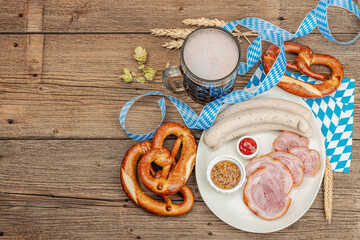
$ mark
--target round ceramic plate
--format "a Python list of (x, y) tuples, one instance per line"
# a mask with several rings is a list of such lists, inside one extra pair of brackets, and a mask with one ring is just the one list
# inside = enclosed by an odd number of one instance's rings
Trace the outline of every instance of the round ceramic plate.
[[(211, 160), (220, 155), (231, 155), (236, 157), (242, 161), (245, 167), (249, 161), (241, 160), (236, 148), (236, 143), (238, 139), (222, 144), (220, 148), (214, 151), (203, 143), (203, 139), (204, 131), (199, 142), (196, 161), (196, 179), (202, 198), (213, 213), (222, 220), (235, 228), (250, 232), (259, 233), (264, 233), (278, 231), (292, 224), (305, 214), (312, 204), (320, 188), (324, 172), (325, 160), (325, 148), (322, 134), (313, 114), (309, 123), (313, 129), (313, 135), (309, 140), (309, 148), (317, 150), (320, 153), (321, 167), (314, 177), (305, 177), (301, 185), (293, 188), (289, 195), (292, 201), (287, 213), (278, 219), (269, 221), (261, 218), (252, 213), (243, 201), (243, 187), (233, 193), (226, 195), (219, 193), (212, 189), (207, 179), (206, 174), (207, 166)], [(282, 133), (279, 131), (266, 131), (258, 133), (246, 134), (256, 138), (259, 142), (260, 147), (258, 157), (273, 151), (272, 144), (275, 138)], [(296, 102), (310, 109), (307, 105), (301, 98), (286, 92), (277, 87), (257, 97), (260, 98), (281, 98)]]

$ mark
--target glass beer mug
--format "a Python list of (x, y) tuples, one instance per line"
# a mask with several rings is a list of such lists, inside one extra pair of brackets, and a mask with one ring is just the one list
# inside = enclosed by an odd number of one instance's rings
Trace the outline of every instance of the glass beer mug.
[(179, 66), (173, 66), (168, 68), (163, 71), (162, 76), (163, 83), (166, 88), (176, 93), (182, 92), (186, 91), (195, 101), (202, 103), (208, 103), (231, 92), (234, 88), (240, 66), (241, 50), (237, 39), (229, 32), (221, 28), (215, 27), (204, 27), (196, 30), (189, 34), (183, 43), (181, 50), (181, 62)]

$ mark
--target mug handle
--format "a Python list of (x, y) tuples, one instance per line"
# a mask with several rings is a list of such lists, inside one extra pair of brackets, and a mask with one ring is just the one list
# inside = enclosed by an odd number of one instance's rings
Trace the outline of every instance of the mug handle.
[(162, 73), (162, 77), (163, 85), (168, 89), (174, 92), (175, 93), (181, 93), (185, 91), (185, 87), (183, 81), (183, 79), (174, 79), (174, 77), (184, 76), (183, 75), (180, 65), (176, 65), (178, 66), (172, 66), (165, 69)]

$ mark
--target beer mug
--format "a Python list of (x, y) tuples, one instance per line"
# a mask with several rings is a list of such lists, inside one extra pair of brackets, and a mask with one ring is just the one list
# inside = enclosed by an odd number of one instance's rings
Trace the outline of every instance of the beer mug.
[(181, 61), (179, 66), (173, 66), (168, 68), (163, 71), (162, 76), (163, 83), (166, 88), (176, 93), (182, 92), (186, 91), (196, 102), (203, 103), (208, 103), (229, 93), (233, 90), (237, 77), (240, 66), (241, 52), (240, 46), (236, 38), (230, 32), (218, 27), (204, 27), (196, 30), (189, 34), (183, 43), (181, 50)]

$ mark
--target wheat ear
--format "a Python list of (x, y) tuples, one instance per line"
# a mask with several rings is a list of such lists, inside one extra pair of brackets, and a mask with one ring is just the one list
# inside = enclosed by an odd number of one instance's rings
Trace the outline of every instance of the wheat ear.
[(221, 20), (216, 19), (218, 18), (212, 19), (210, 19), (202, 17), (201, 18), (193, 19), (187, 19), (183, 20), (183, 22), (185, 25), (198, 26), (213, 26), (222, 27), (228, 22)]
[(182, 39), (178, 39), (180, 40), (175, 40), (168, 42), (165, 43), (161, 46), (169, 49), (177, 49), (181, 48), (184, 40)]
[(333, 174), (331, 164), (328, 157), (326, 157), (326, 162), (324, 178), (324, 204), (325, 214), (327, 222), (331, 222), (332, 211), (332, 207), (333, 187)]
[(177, 39), (184, 39), (195, 29), (151, 29), (151, 34), (152, 34), (159, 37), (161, 36), (165, 36), (170, 37)]

